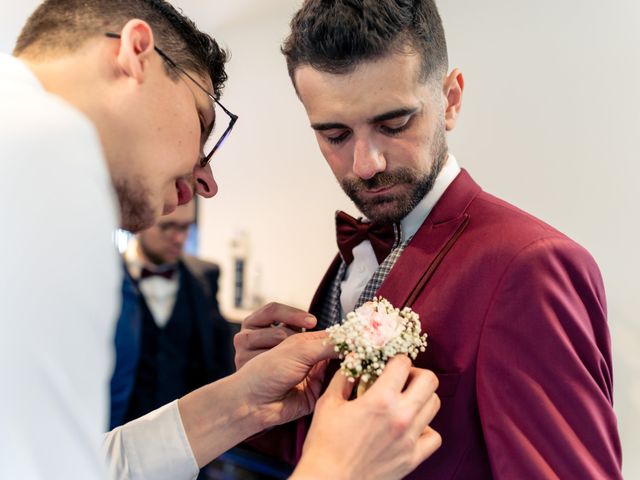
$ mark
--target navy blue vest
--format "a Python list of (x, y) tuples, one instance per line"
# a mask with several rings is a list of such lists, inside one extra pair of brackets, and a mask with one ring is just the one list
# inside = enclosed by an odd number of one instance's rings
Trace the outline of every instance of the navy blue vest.
[(174, 309), (169, 320), (164, 328), (158, 328), (143, 297), (140, 295), (142, 326), (140, 359), (134, 388), (130, 398), (126, 417), (126, 421), (137, 418), (188, 393), (206, 382), (206, 375), (203, 368), (202, 350), (198, 337), (199, 333), (193, 306), (191, 279), (183, 270)]

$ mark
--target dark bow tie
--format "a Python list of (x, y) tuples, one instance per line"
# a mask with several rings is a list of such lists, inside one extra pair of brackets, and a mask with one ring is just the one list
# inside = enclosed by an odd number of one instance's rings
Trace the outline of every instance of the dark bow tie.
[(150, 270), (146, 268), (142, 268), (140, 278), (141, 280), (147, 278), (155, 276), (159, 276), (168, 279), (172, 278), (176, 270), (177, 269), (173, 267), (168, 269), (159, 270)]
[(349, 265), (353, 260), (353, 255), (352, 250), (364, 240), (369, 240), (372, 246), (379, 264), (381, 264), (391, 251), (396, 242), (397, 232), (399, 232), (397, 224), (375, 224), (362, 222), (339, 210), (336, 214), (336, 226), (338, 247), (344, 261)]

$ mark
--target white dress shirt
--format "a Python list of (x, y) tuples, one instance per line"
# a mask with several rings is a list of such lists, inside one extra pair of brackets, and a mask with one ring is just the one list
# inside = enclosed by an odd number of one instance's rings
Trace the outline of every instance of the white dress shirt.
[(141, 273), (146, 264), (140, 254), (139, 247), (140, 249), (138, 238), (133, 238), (129, 243), (125, 252), (124, 257), (129, 272), (134, 280), (138, 281), (138, 288), (142, 294), (156, 324), (160, 328), (164, 328), (168, 322), (170, 318), (174, 308), (180, 284), (180, 272), (177, 270), (171, 278), (166, 278), (162, 276), (150, 276), (141, 280)]
[(108, 384), (113, 366), (113, 341), (115, 321), (121, 302), (121, 266), (111, 238), (118, 223), (116, 199), (97, 133), (89, 120), (62, 99), (47, 92), (26, 65), (11, 56), (0, 54), (0, 177), (3, 183), (0, 193), (0, 307), (0, 469), (0, 479), (38, 480), (43, 479), (83, 480), (108, 478), (101, 440), (112, 455), (110, 462), (117, 478), (167, 480), (193, 479), (197, 474), (197, 467), (185, 436), (176, 402), (104, 436), (108, 413)]
[(192, 480), (197, 477), (199, 470), (187, 439), (177, 405), (177, 399), (171, 403), (151, 412), (146, 415), (113, 430), (106, 435), (103, 446), (113, 479), (122, 480)]
[[(366, 240), (352, 249), (353, 257), (352, 263), (348, 266), (345, 277), (341, 283), (341, 291), (340, 300), (342, 311), (342, 317), (347, 313), (353, 310), (363, 290), (379, 266), (376, 256), (369, 240)], [(460, 168), (454, 156), (449, 153), (447, 161), (438, 175), (431, 190), (406, 217), (401, 220), (402, 241), (406, 241), (414, 236), (442, 195), (460, 172)]]

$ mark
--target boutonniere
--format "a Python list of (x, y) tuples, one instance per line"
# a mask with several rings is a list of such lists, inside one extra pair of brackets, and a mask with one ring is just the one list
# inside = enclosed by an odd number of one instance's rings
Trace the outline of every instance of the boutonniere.
[(357, 395), (361, 395), (381, 374), (388, 360), (398, 354), (407, 354), (411, 359), (415, 359), (419, 352), (425, 352), (427, 334), (421, 334), (421, 326), (418, 314), (406, 307), (401, 310), (382, 297), (376, 297), (347, 315), (341, 324), (337, 324), (328, 328), (329, 341), (334, 344), (341, 360), (341, 371), (352, 382), (359, 378)]

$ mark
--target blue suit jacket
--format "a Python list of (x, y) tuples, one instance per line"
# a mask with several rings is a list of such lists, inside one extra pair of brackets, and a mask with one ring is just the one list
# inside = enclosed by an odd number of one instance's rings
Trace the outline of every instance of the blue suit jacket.
[(139, 303), (139, 293), (136, 285), (123, 263), (122, 308), (117, 322), (115, 336), (115, 344), (116, 358), (114, 372), (110, 382), (111, 402), (110, 430), (122, 424), (127, 410), (129, 398), (133, 389), (140, 353), (141, 317)]
[[(204, 355), (202, 368), (205, 381), (211, 382), (230, 374), (234, 371), (232, 340), (230, 328), (220, 312), (217, 300), (219, 269), (215, 264), (186, 255), (178, 262), (183, 282), (188, 281), (191, 286), (190, 297), (193, 302), (198, 339)], [(123, 425), (127, 412), (130, 398), (135, 384), (141, 351), (142, 309), (140, 302), (144, 301), (135, 282), (123, 263), (124, 274), (123, 285), (123, 302), (120, 316), (117, 323), (115, 335), (116, 363), (111, 381), (111, 404), (110, 429)]]

